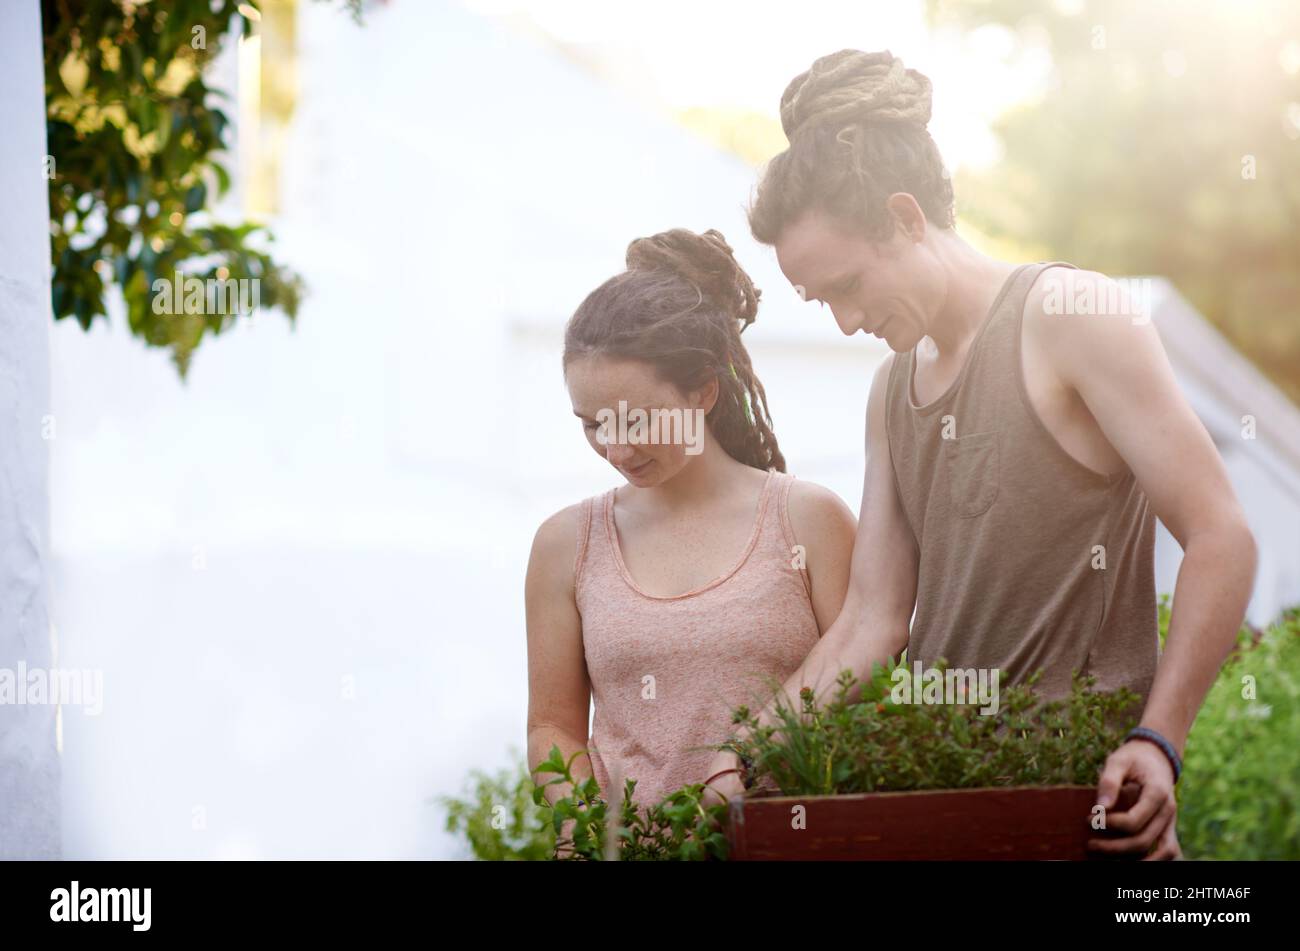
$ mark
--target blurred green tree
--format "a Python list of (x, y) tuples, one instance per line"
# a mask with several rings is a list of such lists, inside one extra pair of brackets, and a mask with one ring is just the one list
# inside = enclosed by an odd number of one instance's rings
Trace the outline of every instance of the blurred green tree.
[(932, 26), (970, 30), (995, 24), (1015, 36), (1015, 56), (1037, 47), (1051, 55), (1052, 76), (1043, 94), (1006, 114), (995, 128), (1005, 146), (1005, 157), (986, 170), (958, 173), (956, 185), (959, 213), (990, 237), (1016, 239), (1048, 256), (1114, 275), (1163, 274), (1294, 401), (1300, 402), (1300, 5), (1282, 0), (1251, 0), (1239, 3), (1102, 0), (927, 0)]
[[(270, 232), (254, 223), (224, 224), (213, 221), (207, 205), (228, 190), (231, 177), (219, 157), (225, 149), (229, 120), (218, 104), (223, 95), (206, 85), (204, 75), (227, 33), (248, 34), (259, 3), (230, 0), (176, 0), (166, 4), (127, 0), (42, 0), (48, 150), (45, 169), (49, 190), (52, 266), (52, 306), (55, 319), (74, 317), (85, 330), (106, 311), (104, 299), (114, 285), (123, 293), (130, 331), (150, 345), (169, 349), (182, 378), (204, 334), (219, 334), (235, 321), (234, 311), (178, 314), (154, 313), (154, 281), (171, 281), (177, 272), (205, 281), (259, 280), (258, 302), (295, 318), (304, 287), (299, 276), (270, 257)], [(347, 0), (355, 19), (362, 0)]]

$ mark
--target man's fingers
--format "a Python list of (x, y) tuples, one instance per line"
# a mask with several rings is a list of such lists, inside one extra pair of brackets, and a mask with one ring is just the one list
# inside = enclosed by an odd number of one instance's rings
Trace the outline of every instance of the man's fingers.
[(1171, 799), (1166, 800), (1150, 823), (1149, 823), (1135, 835), (1121, 838), (1097, 838), (1089, 840), (1089, 847), (1096, 851), (1107, 854), (1125, 854), (1137, 852), (1146, 853), (1157, 840), (1173, 822), (1176, 811), (1176, 803)]
[(1154, 849), (1145, 857), (1142, 861), (1162, 861), (1173, 860), (1181, 858), (1181, 849), (1177, 839), (1176, 829), (1177, 821), (1170, 821), (1161, 834)]
[(1097, 803), (1107, 811), (1113, 807), (1118, 799), (1119, 792), (1125, 778), (1127, 764), (1113, 753), (1106, 763), (1101, 777), (1098, 783), (1098, 794)]
[(1122, 812), (1106, 811), (1107, 828), (1123, 832), (1135, 833), (1145, 828), (1161, 808), (1169, 802), (1171, 798), (1167, 792), (1148, 783), (1141, 788), (1138, 800), (1128, 809)]

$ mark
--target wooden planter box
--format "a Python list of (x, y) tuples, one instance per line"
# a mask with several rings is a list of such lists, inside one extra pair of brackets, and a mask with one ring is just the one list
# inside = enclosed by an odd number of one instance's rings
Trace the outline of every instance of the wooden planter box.
[[(1084, 860), (1097, 857), (1087, 849), (1087, 841), (1096, 834), (1089, 824), (1098, 791), (1092, 786), (990, 788), (799, 797), (771, 796), (733, 800), (729, 807), (730, 860)], [(795, 828), (795, 806), (804, 806), (803, 829)]]

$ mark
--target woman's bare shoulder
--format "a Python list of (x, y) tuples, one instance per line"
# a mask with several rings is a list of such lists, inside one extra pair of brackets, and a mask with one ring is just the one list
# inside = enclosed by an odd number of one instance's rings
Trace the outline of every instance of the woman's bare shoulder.
[(819, 484), (795, 478), (791, 483), (789, 495), (788, 511), (792, 527), (799, 538), (834, 538), (846, 533), (850, 536), (856, 531), (857, 520), (851, 509), (836, 492)]
[(584, 502), (578, 502), (557, 511), (542, 522), (535, 534), (532, 547), (531, 561), (552, 565), (566, 565), (571, 570), (573, 561), (576, 556), (579, 532), (582, 526)]

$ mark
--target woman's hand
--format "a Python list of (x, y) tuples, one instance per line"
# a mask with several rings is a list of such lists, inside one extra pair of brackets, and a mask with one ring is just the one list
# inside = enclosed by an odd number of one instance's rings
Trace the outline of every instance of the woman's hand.
[(557, 837), (554, 859), (559, 860), (565, 860), (574, 858), (576, 854), (572, 842), (572, 835), (577, 820), (569, 819), (564, 821)]
[(705, 806), (722, 804), (732, 799), (744, 797), (745, 789), (742, 777), (742, 764), (738, 755), (730, 750), (724, 750), (717, 753), (710, 764), (706, 774), (706, 786), (701, 800)]

